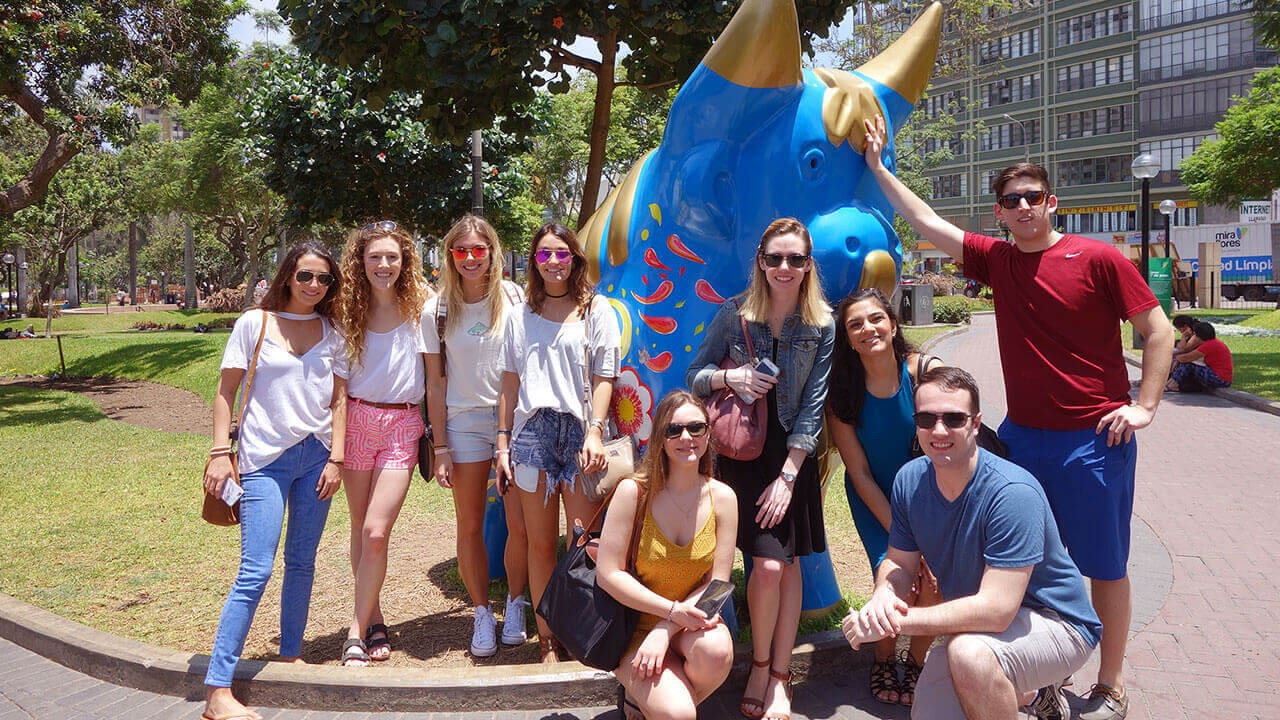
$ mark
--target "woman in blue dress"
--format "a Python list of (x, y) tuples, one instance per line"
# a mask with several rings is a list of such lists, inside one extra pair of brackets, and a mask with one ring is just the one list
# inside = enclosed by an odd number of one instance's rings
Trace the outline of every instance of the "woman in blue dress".
[[(873, 288), (856, 291), (842, 301), (836, 312), (837, 327), (828, 394), (828, 429), (846, 468), (845, 489), (854, 522), (874, 573), (886, 554), (891, 517), (889, 500), (896, 472), (913, 457), (912, 441), (915, 436), (913, 390), (918, 373), (943, 364), (936, 358), (920, 355), (905, 339), (892, 306), (881, 291)], [(899, 682), (894, 637), (877, 642), (870, 681), (871, 693), (882, 703), (911, 705), (923, 659), (933, 638), (913, 636), (908, 650), (902, 654), (903, 676)], [(938, 601), (937, 588), (926, 568), (914, 585), (910, 605), (929, 605)]]

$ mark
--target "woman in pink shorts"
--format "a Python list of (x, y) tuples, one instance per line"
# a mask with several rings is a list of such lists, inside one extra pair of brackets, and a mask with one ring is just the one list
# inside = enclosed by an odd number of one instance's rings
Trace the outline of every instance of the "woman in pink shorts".
[(420, 330), (422, 308), (431, 291), (421, 273), (421, 259), (411, 236), (389, 219), (367, 225), (349, 235), (341, 259), (340, 321), (347, 343), (348, 430), (346, 437), (343, 479), (351, 520), (350, 554), (355, 581), (354, 614), (342, 652), (343, 665), (365, 666), (371, 660), (386, 660), (390, 653), (389, 635), (378, 598), (386, 575), (389, 535), (406, 497), (417, 455), (418, 441), (424, 430), (420, 406), (424, 395), (423, 347)]

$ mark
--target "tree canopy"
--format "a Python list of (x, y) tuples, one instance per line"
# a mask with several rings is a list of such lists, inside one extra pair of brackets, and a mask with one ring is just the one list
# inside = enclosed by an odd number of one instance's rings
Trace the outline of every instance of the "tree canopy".
[[(542, 85), (556, 93), (569, 91), (571, 67), (596, 75), (588, 162), (581, 202), (581, 220), (596, 208), (610, 120), (611, 100), (619, 84), (656, 89), (687, 79), (741, 2), (727, 0), (613, 0), (491, 0), (487, 2), (423, 2), (419, 0), (385, 0), (375, 3), (340, 0), (280, 0), (278, 4), (302, 50), (322, 61), (377, 71), (365, 97), (375, 109), (395, 90), (410, 90), (423, 95), (418, 117), (429, 124), (434, 137), (462, 139), (468, 130), (488, 128), (498, 121), (506, 131), (528, 133), (529, 121), (510, 111), (531, 102)], [(846, 2), (815, 0), (798, 4), (801, 38), (807, 51), (812, 34), (825, 36), (831, 25), (845, 13)], [(593, 40), (601, 58), (587, 58), (567, 49), (581, 37)], [(630, 52), (618, 60), (623, 44)]]
[(107, 142), (125, 144), (136, 127), (125, 106), (157, 105), (170, 106), (195, 97), (216, 67), (231, 58), (235, 45), (227, 36), (227, 23), (244, 9), (244, 0), (35, 0), (0, 4), (0, 116), (12, 114), (16, 106), (43, 130), (47, 142), (21, 178), (0, 188), (0, 216), (10, 215), (43, 199), (55, 174), (84, 148)]
[(1202, 202), (1219, 205), (1237, 202), (1242, 199), (1271, 197), (1272, 190), (1280, 186), (1280, 68), (1271, 68), (1255, 75), (1252, 88), (1248, 95), (1228, 110), (1216, 127), (1217, 140), (1207, 140), (1180, 165), (1181, 177), (1194, 197)]

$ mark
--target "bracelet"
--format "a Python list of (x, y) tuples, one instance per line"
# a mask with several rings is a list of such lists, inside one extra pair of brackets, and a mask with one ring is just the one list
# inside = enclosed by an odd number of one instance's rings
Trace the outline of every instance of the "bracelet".
[(603, 433), (605, 425), (605, 421), (602, 419), (595, 419), (590, 422), (589, 427), (599, 429)]
[(344, 460), (340, 459), (335, 460), (331, 458), (326, 462), (337, 465), (341, 468), (344, 464)]
[(497, 432), (498, 435), (506, 435), (510, 436), (512, 432), (511, 430), (507, 429), (498, 429)]
[(434, 453), (440, 455), (449, 455), (451, 452), (450, 448), (446, 446), (434, 446), (433, 449)]
[(676, 607), (676, 603), (673, 599), (671, 607), (666, 618), (667, 621), (671, 621), (674, 611)]
[(496, 449), (494, 455), (495, 459), (500, 455), (509, 455), (510, 453), (509, 449)]
[(224, 455), (228, 456), (233, 454), (230, 448), (218, 448), (210, 451), (209, 456), (211, 458)]

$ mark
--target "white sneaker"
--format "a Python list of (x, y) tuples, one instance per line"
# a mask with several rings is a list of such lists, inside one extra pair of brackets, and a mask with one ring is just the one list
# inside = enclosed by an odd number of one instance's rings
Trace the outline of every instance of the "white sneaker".
[(475, 657), (489, 657), (497, 653), (496, 628), (496, 619), (488, 607), (478, 606), (473, 609), (475, 614), (472, 640), (470, 650), (471, 654)]
[(513, 599), (508, 595), (504, 612), (504, 619), (501, 640), (504, 645), (515, 646), (524, 644), (527, 640), (525, 621), (525, 608), (528, 604), (523, 595)]

